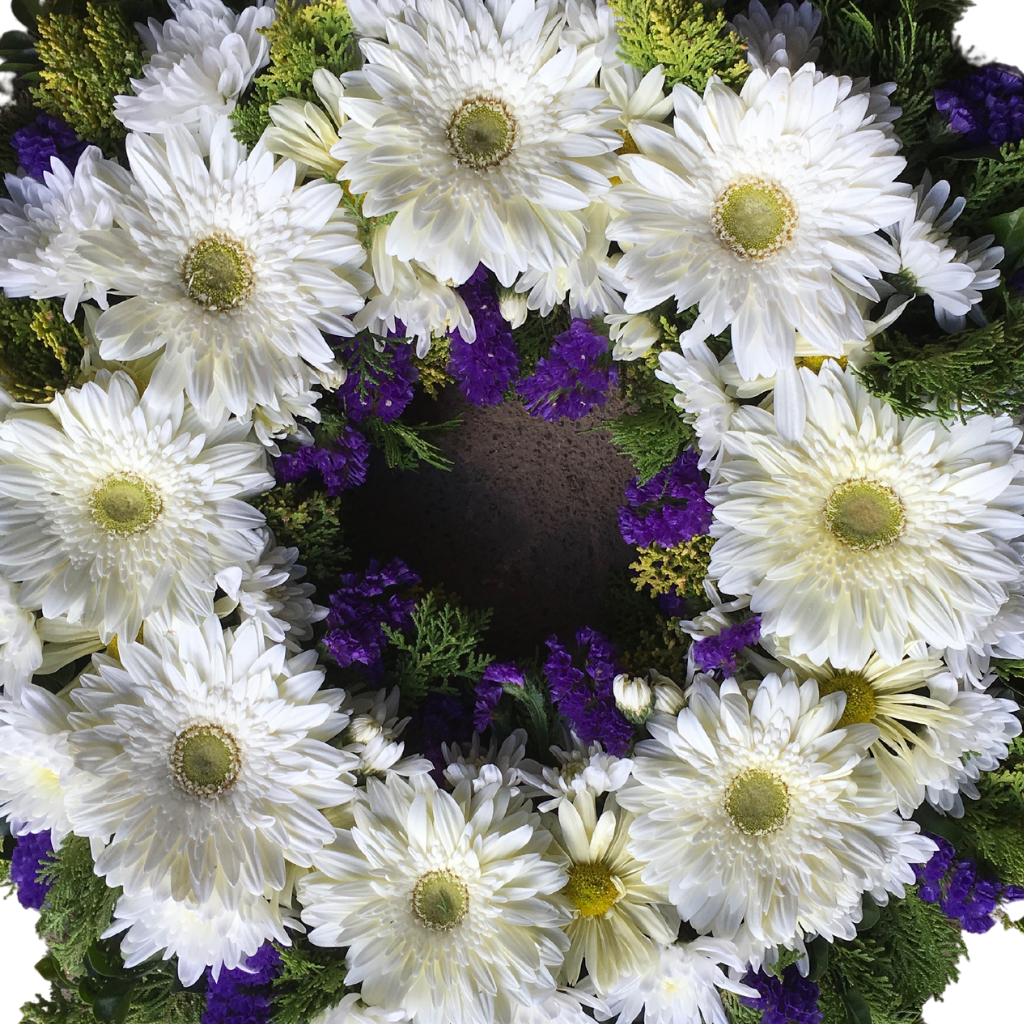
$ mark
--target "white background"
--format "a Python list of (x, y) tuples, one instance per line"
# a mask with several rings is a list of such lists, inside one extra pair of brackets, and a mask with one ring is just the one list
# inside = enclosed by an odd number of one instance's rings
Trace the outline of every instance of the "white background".
[[(970, 959), (962, 964), (961, 981), (949, 989), (943, 1002), (929, 1004), (924, 1010), (925, 1024), (966, 1024), (987, 1019), (1011, 1022), (1024, 1020), (1024, 1000), (1021, 996), (1021, 971), (1024, 966), (1024, 934), (1005, 931), (998, 927), (983, 936), (967, 936)], [(13, 898), (0, 902), (0, 1024), (19, 1024), (21, 1005), (46, 987), (32, 969), (45, 950), (34, 931), (35, 913), (23, 910)], [(977, 6), (968, 13), (960, 27), (965, 44), (974, 48), (974, 58), (996, 60), (1024, 67), (1024, 0), (976, 0)], [(6, 0), (0, 0), (4, 13), (0, 15), (0, 32), (14, 26)]]

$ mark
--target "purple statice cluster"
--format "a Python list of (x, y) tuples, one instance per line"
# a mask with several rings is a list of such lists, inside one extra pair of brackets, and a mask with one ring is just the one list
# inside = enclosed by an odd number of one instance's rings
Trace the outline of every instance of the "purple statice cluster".
[(320, 477), (329, 495), (336, 495), (347, 489), (359, 486), (366, 480), (370, 451), (370, 446), (364, 434), (347, 425), (328, 448), (311, 445), (305, 446), (293, 453), (286, 453), (276, 459), (274, 468), (277, 480), (281, 483), (293, 482), (315, 475)]
[(445, 785), (443, 770), (447, 764), (441, 745), (447, 743), (464, 743), (469, 741), (473, 728), (467, 709), (460, 698), (451, 694), (429, 693), (425, 699), (419, 712), (413, 716), (412, 728), (419, 736), (417, 748), (435, 767), (431, 774), (440, 787)]
[(38, 877), (40, 870), (53, 853), (51, 834), (48, 830), (35, 833), (31, 833), (18, 837), (12, 855), (10, 869), (10, 878), (16, 887), (18, 902), (27, 909), (40, 910), (43, 906), (51, 885), (40, 881)]
[(575, 640), (585, 667), (577, 667), (570, 651), (553, 636), (545, 641), (550, 653), (543, 667), (550, 694), (561, 715), (568, 719), (573, 729), (583, 743), (601, 742), (606, 751), (616, 756), (625, 755), (633, 736), (633, 727), (618, 710), (613, 691), (613, 679), (622, 671), (616, 647), (594, 629), (584, 628), (577, 631)]
[(59, 118), (45, 113), (37, 116), (34, 122), (13, 133), (9, 144), (16, 150), (19, 163), (28, 175), (42, 181), (44, 172), (51, 172), (51, 159), (55, 156), (73, 172), (88, 143), (80, 139), (66, 122)]
[(971, 859), (957, 859), (954, 846), (942, 837), (930, 835), (939, 848), (924, 866), (916, 865), (915, 870), (920, 886), (918, 894), (923, 901), (938, 904), (947, 918), (959, 921), (963, 930), (972, 933), (984, 933), (991, 929), (995, 922), (993, 915), (1000, 903), (1024, 899), (1024, 889), (1016, 886), (1005, 886), (994, 880), (979, 878), (976, 863)]
[(209, 968), (207, 972), (206, 1008), (201, 1019), (201, 1024), (266, 1024), (271, 1020), (272, 1004), (271, 984), (281, 971), (282, 963), (279, 951), (271, 943), (265, 943), (257, 952), (248, 957), (245, 968), (221, 970), (215, 981)]
[(715, 675), (721, 679), (729, 678), (737, 671), (739, 654), (746, 647), (754, 645), (761, 639), (761, 617), (757, 615), (723, 629), (719, 634), (704, 637), (694, 643), (691, 648), (694, 664), (699, 671)]
[(1015, 143), (1024, 139), (1024, 73), (1012, 66), (994, 63), (977, 69), (965, 78), (952, 82), (934, 92), (936, 107), (946, 117), (950, 130), (970, 146), (990, 144), (999, 146), (1005, 143)]
[(741, 997), (741, 1002), (746, 1006), (762, 1012), (761, 1024), (821, 1024), (825, 1015), (818, 1008), (820, 993), (819, 985), (801, 976), (795, 964), (784, 969), (782, 979), (762, 971), (748, 972), (742, 980), (743, 984), (756, 988), (761, 994), (760, 998)]
[(327, 631), (322, 643), (342, 668), (358, 662), (374, 669), (379, 668), (386, 639), (383, 628), (403, 629), (410, 624), (415, 599), (404, 595), (406, 590), (419, 582), (420, 577), (396, 557), (385, 566), (372, 559), (365, 573), (343, 573), (340, 588), (329, 595), (329, 610), (326, 619)]
[(476, 700), (474, 711), (474, 728), (481, 733), (490, 726), (499, 701), (507, 686), (524, 687), (526, 680), (522, 672), (513, 663), (493, 663), (486, 668), (480, 681), (475, 688)]
[(469, 403), (477, 407), (500, 405), (511, 380), (519, 374), (519, 351), (515, 344), (509, 324), (501, 314), (493, 280), (489, 272), (481, 265), (458, 291), (472, 315), (476, 331), (476, 340), (472, 344), (465, 342), (457, 328), (450, 335), (448, 371), (457, 381), (459, 389)]
[(698, 468), (699, 456), (695, 450), (687, 449), (668, 467), (662, 470), (642, 486), (636, 477), (627, 485), (624, 496), (628, 504), (619, 509), (618, 518), (620, 531), (625, 542), (640, 547), (647, 547), (655, 543), (667, 550), (709, 532), (712, 518), (712, 507), (706, 499), (707, 482)]
[(563, 417), (573, 420), (581, 419), (597, 407), (604, 405), (610, 392), (618, 384), (618, 371), (615, 365), (604, 358), (609, 350), (609, 339), (593, 331), (588, 320), (574, 317), (569, 329), (556, 337), (548, 355), (538, 360), (534, 374), (518, 382), (516, 387), (530, 414), (553, 423)]
[[(359, 423), (368, 415), (373, 415), (385, 422), (390, 422), (399, 417), (414, 397), (414, 384), (419, 380), (419, 370), (412, 364), (413, 347), (404, 341), (386, 344), (382, 352), (368, 346), (353, 339), (337, 347), (337, 356), (348, 372), (345, 382), (339, 387), (336, 393), (339, 404), (352, 422)], [(399, 323), (395, 326), (404, 331), (404, 326)]]

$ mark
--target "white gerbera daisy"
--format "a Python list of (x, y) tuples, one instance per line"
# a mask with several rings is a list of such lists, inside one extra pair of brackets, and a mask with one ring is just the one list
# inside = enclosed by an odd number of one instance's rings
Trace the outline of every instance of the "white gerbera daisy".
[(164, 351), (151, 385), (171, 393), (183, 386), (204, 421), (215, 422), (230, 413), (243, 418), (259, 405), (277, 407), (280, 398), (338, 369), (322, 333), (353, 334), (348, 315), (360, 308), (371, 279), (359, 268), (366, 258), (352, 218), (340, 207), (341, 186), (317, 180), (296, 189), (296, 166), (290, 161), (276, 162), (260, 145), (249, 156), (231, 134), (231, 120), (222, 117), (213, 128), (208, 162), (195, 139), (182, 127), (170, 127), (162, 138), (132, 133), (126, 142), (135, 181), (131, 202), (118, 209), (116, 226), (91, 237), (85, 248), (110, 291), (131, 297), (107, 310), (95, 324), (102, 357), (127, 361)]
[(344, 692), (319, 689), (325, 675), (312, 651), (290, 658), (282, 645), (269, 646), (259, 625), (252, 620), (226, 632), (212, 615), (201, 628), (179, 625), (171, 636), (146, 636), (144, 644), (119, 644), (120, 664), (98, 655), (71, 697), (82, 710), (72, 713), (74, 762), (93, 777), (77, 791), (69, 813), (75, 832), (109, 844), (96, 858), (96, 872), (132, 896), (150, 888), (179, 901), (207, 902), (215, 892), (230, 910), (248, 893), (262, 897), (267, 886), (278, 891), (286, 885), (285, 861), (308, 867), (312, 857), (335, 833), (318, 809), (345, 803), (353, 797), (353, 757), (328, 745), (345, 720), (336, 713)]
[(622, 214), (607, 226), (608, 237), (630, 246), (616, 266), (627, 294), (626, 312), (643, 312), (674, 296), (680, 311), (699, 303), (697, 322), (679, 338), (684, 349), (731, 326), (732, 345), (743, 378), (768, 375), (793, 359), (797, 329), (822, 352), (840, 356), (843, 341), (866, 336), (857, 298), (878, 299), (873, 282), (896, 267), (896, 254), (875, 232), (910, 209), (909, 187), (894, 180), (905, 164), (896, 142), (873, 124), (868, 94), (856, 92), (850, 78), (820, 77), (810, 65), (796, 72), (753, 70), (739, 96), (713, 76), (702, 98), (682, 85), (675, 86), (675, 134), (637, 123), (631, 133), (640, 153), (619, 157), (623, 181), (607, 198)]
[(151, 18), (147, 26), (137, 25), (150, 56), (141, 79), (130, 80), (135, 96), (116, 96), (114, 102), (114, 114), (129, 130), (162, 134), (171, 125), (209, 127), (217, 117), (230, 114), (257, 71), (269, 61), (269, 40), (259, 31), (273, 23), (273, 6), (248, 6), (238, 15), (219, 0), (168, 0), (175, 17), (161, 23)]
[(101, 938), (111, 938), (125, 932), (119, 948), (127, 968), (132, 968), (161, 953), (164, 960), (176, 957), (179, 981), (187, 987), (196, 983), (209, 966), (215, 980), (223, 969), (232, 970), (245, 966), (246, 960), (270, 939), (284, 945), (291, 945), (278, 899), (244, 892), (233, 906), (225, 904), (215, 892), (205, 904), (188, 897), (180, 902), (152, 889), (144, 889), (134, 895), (122, 894), (115, 907), (112, 923)]
[(338, 1004), (324, 1011), (315, 1018), (311, 1024), (405, 1024), (409, 1019), (402, 1009), (388, 1010), (381, 1007), (368, 1005), (362, 1001), (361, 995), (356, 992), (348, 992)]
[(903, 821), (895, 814), (893, 793), (866, 752), (879, 730), (866, 724), (834, 729), (842, 713), (843, 697), (833, 694), (820, 700), (814, 680), (799, 685), (790, 672), (766, 676), (749, 700), (730, 679), (718, 691), (702, 678), (693, 684), (688, 705), (675, 720), (662, 715), (647, 722), (653, 739), (638, 743), (632, 784), (618, 795), (619, 802), (639, 815), (631, 827), (630, 853), (648, 863), (642, 877), (653, 885), (666, 885), (680, 915), (699, 931), (737, 942), (742, 954), (758, 966), (766, 950), (778, 945), (800, 949), (806, 935), (853, 938), (863, 891), (890, 890), (902, 896), (902, 884), (915, 880), (910, 864), (927, 861), (935, 845), (919, 835), (917, 823)]
[(551, 823), (555, 838), (567, 861), (568, 882), (561, 893), (571, 906), (572, 918), (565, 931), (571, 942), (562, 970), (562, 979), (572, 986), (578, 982), (584, 960), (597, 993), (606, 993), (621, 976), (645, 972), (656, 958), (658, 945), (674, 941), (679, 925), (671, 908), (665, 914), (658, 905), (667, 901), (667, 889), (645, 883), (640, 876), (644, 866), (627, 851), (626, 844), (633, 815), (617, 806), (614, 795), (609, 796), (599, 817), (593, 795), (586, 789), (573, 799), (559, 803), (557, 824)]
[(722, 1024), (728, 1024), (719, 989), (754, 998), (759, 996), (757, 990), (730, 979), (723, 970), (723, 966), (742, 972), (745, 964), (733, 942), (704, 936), (689, 942), (660, 947), (658, 956), (643, 973), (625, 976), (603, 997), (604, 1006), (595, 1005), (595, 1015), (600, 1020), (616, 1019), (616, 1024), (630, 1024), (642, 1014), (646, 1024)]
[(393, 775), (384, 783), (369, 778), (365, 798), (354, 806), (355, 826), (339, 833), (336, 845), (314, 856), (317, 871), (299, 881), (298, 892), (311, 941), (318, 945), (347, 947), (348, 984), (360, 984), (364, 1001), (390, 1009), (403, 1008), (417, 1024), (511, 1024), (516, 1008), (555, 988), (551, 969), (559, 967), (567, 942), (561, 929), (564, 914), (550, 897), (566, 884), (566, 873), (546, 853), (551, 838), (531, 812), (505, 788), (494, 784), (474, 793), (468, 780), (458, 785), (452, 794), (439, 790), (426, 774), (407, 782)]
[(19, 597), (20, 587), (0, 575), (0, 694), (9, 692), (20, 683), (30, 681), (33, 673), (41, 667), (43, 662), (42, 640), (36, 628), (36, 615), (22, 607)]
[(813, 7), (809, 0), (796, 4), (789, 2), (782, 4), (772, 17), (759, 0), (751, 0), (746, 15), (738, 15), (733, 19), (732, 27), (747, 45), (747, 61), (755, 68), (764, 69), (771, 73), (781, 67), (796, 71), (806, 63), (817, 61), (822, 39), (817, 33), (821, 20), (821, 12)]
[(73, 761), (68, 741), (70, 730), (68, 715), (74, 710), (70, 702), (30, 682), (21, 682), (0, 696), (0, 817), (7, 817), (13, 835), (50, 830), (55, 850), (72, 829), (67, 814), (67, 796), (78, 774)]
[(97, 278), (96, 269), (80, 254), (84, 232), (110, 228), (114, 210), (129, 192), (131, 181), (129, 174), (114, 161), (104, 159), (98, 147), (88, 147), (82, 155), (73, 173), (58, 159), (51, 160), (52, 170), (44, 173), (43, 184), (29, 176), (6, 175), (5, 183), (11, 198), (0, 200), (0, 283), (9, 297), (29, 296), (33, 298), (64, 297), (63, 315), (71, 321), (81, 301), (92, 300), (106, 306), (106, 286)]
[[(591, 1024), (593, 1018), (585, 1012), (575, 991), (558, 990), (528, 1006), (517, 1006), (513, 1024)], [(594, 1000), (595, 1005), (600, 1001)]]
[(19, 601), (51, 618), (66, 614), (70, 623), (98, 631), (105, 642), (115, 634), (134, 639), (144, 619), (157, 611), (195, 621), (212, 612), (215, 574), (227, 566), (255, 558), (263, 548), (258, 529), (264, 517), (238, 498), (270, 488), (274, 478), (265, 472), (263, 447), (245, 440), (249, 429), (235, 422), (205, 432), (181, 394), (166, 404), (148, 390), (141, 399), (127, 374), (102, 372), (96, 381), (58, 395), (48, 407), (13, 412), (0, 426), (0, 568), (10, 579), (22, 582)]
[(634, 763), (628, 758), (619, 758), (605, 752), (601, 743), (584, 744), (574, 732), (569, 734), (571, 748), (567, 750), (553, 744), (550, 749), (559, 767), (535, 765), (521, 768), (522, 779), (534, 788), (526, 791), (532, 795), (550, 797), (538, 805), (540, 811), (554, 811), (565, 799), (571, 799), (588, 790), (596, 797), (620, 790), (629, 778)]
[(272, 123), (265, 131), (261, 140), (266, 149), (277, 155), (286, 157), (324, 177), (334, 180), (343, 163), (331, 155), (330, 149), (338, 142), (338, 128), (348, 120), (339, 102), (345, 94), (344, 86), (339, 78), (326, 69), (318, 68), (312, 75), (312, 85), (321, 105), (294, 97), (286, 97), (268, 107), (268, 115)]
[(523, 270), (568, 267), (581, 255), (585, 240), (585, 209), (608, 188), (613, 162), (599, 159), (621, 145), (619, 137), (601, 125), (616, 114), (593, 87), (602, 59), (594, 47), (579, 50), (561, 38), (565, 14), (561, 5), (535, 0), (509, 6), (489, 0), (414, 0), (385, 20), (386, 42), (366, 37), (360, 42), (367, 63), (347, 78), (370, 86), (380, 99), (340, 101), (351, 120), (342, 126), (333, 155), (346, 163), (341, 173), (353, 193), (365, 193), (363, 212), (370, 216), (397, 214), (388, 229), (386, 248), (388, 254), (429, 264), (442, 282), (465, 283), (481, 262), (494, 271), (502, 284), (509, 287)]
[(411, 719), (397, 717), (401, 693), (397, 686), (389, 692), (385, 688), (374, 692), (348, 693), (339, 711), (348, 717), (345, 729), (335, 744), (358, 759), (357, 774), (382, 779), (394, 774), (406, 777), (432, 772), (434, 766), (427, 758), (417, 755), (404, 756), (405, 744), (400, 738)]
[(837, 373), (829, 363), (816, 375), (800, 369), (808, 416), (801, 441), (787, 441), (778, 436), (772, 415), (749, 406), (737, 411), (724, 443), (730, 457), (722, 466), (720, 483), (708, 489), (707, 498), (715, 507), (709, 577), (728, 593), (750, 596), (750, 609), (762, 616), (762, 632), (788, 638), (789, 653), (844, 669), (860, 669), (874, 650), (892, 666), (902, 661), (906, 644), (922, 640), (936, 647), (966, 648), (998, 611), (1021, 574), (1021, 561), (1009, 542), (1024, 532), (1021, 490), (1011, 484), (1023, 461), (1014, 451), (1022, 435), (1008, 417), (976, 416), (963, 423), (927, 418), (900, 418), (885, 402), (870, 395), (851, 372)]

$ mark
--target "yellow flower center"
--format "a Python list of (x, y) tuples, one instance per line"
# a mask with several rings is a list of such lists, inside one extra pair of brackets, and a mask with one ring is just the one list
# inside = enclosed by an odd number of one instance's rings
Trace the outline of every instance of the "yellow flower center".
[(794, 207), (786, 193), (773, 182), (761, 180), (736, 182), (725, 189), (716, 202), (712, 217), (712, 224), (719, 239), (737, 255), (745, 259), (764, 259), (778, 252), (791, 240), (796, 218)]
[(842, 728), (853, 724), (870, 723), (875, 715), (877, 706), (873, 686), (862, 674), (839, 671), (832, 678), (819, 682), (819, 695), (823, 697), (839, 691), (845, 692), (847, 698), (844, 712), (835, 728)]
[(823, 512), (826, 527), (839, 540), (848, 546), (860, 550), (871, 550), (891, 545), (899, 538), (905, 527), (905, 515), (902, 501), (894, 491), (886, 485), (861, 478), (847, 480), (836, 486), (825, 501)]
[(451, 117), (446, 134), (453, 151), (460, 162), (475, 167), (482, 168), (499, 164), (508, 156), (514, 145), (516, 137), (516, 122), (503, 102), (494, 99), (474, 98), (465, 101)]
[(155, 488), (138, 476), (132, 473), (110, 475), (98, 485), (92, 493), (90, 503), (93, 520), (107, 531), (120, 536), (127, 536), (145, 531), (156, 521), (163, 509), (163, 502)]
[(420, 877), (414, 887), (411, 900), (413, 912), (424, 925), (435, 930), (448, 930), (458, 925), (466, 915), (469, 905), (469, 892), (463, 881), (451, 871), (431, 871)]
[(848, 363), (848, 357), (845, 355), (837, 356), (815, 355), (817, 356), (801, 356), (795, 358), (795, 364), (798, 368), (802, 367), (806, 367), (816, 374), (819, 373), (825, 361), (831, 359), (837, 362), (841, 370), (846, 370)]
[(582, 916), (590, 917), (603, 915), (616, 904), (621, 897), (621, 893), (614, 881), (610, 870), (602, 863), (573, 864), (568, 871), (569, 880), (563, 890), (564, 895), (576, 906)]
[(777, 831), (785, 824), (789, 810), (789, 797), (786, 785), (772, 773), (762, 769), (750, 769), (733, 780), (726, 794), (726, 809), (736, 827), (748, 835), (763, 835)]
[(616, 132), (623, 140), (622, 144), (617, 151), (620, 155), (627, 155), (638, 154), (641, 152), (630, 132), (626, 129), (620, 129)]
[(195, 243), (186, 255), (182, 267), (183, 281), (190, 297), (198, 304), (212, 310), (225, 310), (239, 305), (251, 293), (254, 277), (251, 259), (242, 244), (229, 236), (217, 234), (202, 239)]
[(241, 758), (238, 743), (232, 735), (219, 726), (211, 724), (189, 726), (176, 737), (170, 760), (172, 775), (180, 787), (191, 795), (202, 798), (220, 795), (231, 787), (239, 775)]

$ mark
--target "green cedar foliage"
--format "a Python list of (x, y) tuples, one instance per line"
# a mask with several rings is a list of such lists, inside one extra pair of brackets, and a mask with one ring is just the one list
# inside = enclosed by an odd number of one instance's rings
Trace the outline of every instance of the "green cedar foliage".
[(760, 1024), (762, 1017), (761, 1011), (747, 1007), (740, 1002), (740, 997), (731, 992), (723, 991), (720, 994), (729, 1024)]
[(1000, 215), (1007, 218), (1006, 210), (1018, 211), (1024, 204), (1024, 145), (1007, 143), (1000, 147), (998, 154), (983, 155), (974, 160), (959, 160), (943, 168), (953, 178), (959, 170), (958, 192), (967, 200), (964, 211), (956, 224), (955, 233), (970, 232), (973, 236), (994, 232), (1000, 245), (1009, 240), (1000, 230)]
[(340, 1002), (346, 993), (345, 983), (346, 975), (344, 952), (335, 948), (313, 946), (298, 938), (292, 947), (279, 947), (282, 961), (282, 971), (273, 983), (272, 991), (273, 1007), (273, 1024), (308, 1024), (322, 1012)]
[(64, 319), (60, 304), (52, 300), (12, 299), (0, 295), (0, 382), (15, 400), (27, 402), (47, 402), (74, 382), (80, 371), (85, 341), (79, 328)]
[[(556, 337), (569, 329), (572, 319), (565, 304), (556, 307), (546, 316), (541, 316), (537, 311), (531, 311), (522, 325), (513, 331), (513, 337), (520, 354), (519, 377), (524, 378), (533, 374), (539, 359), (547, 356)], [(508, 398), (516, 398), (515, 381), (511, 381)]]
[(449, 472), (453, 464), (429, 438), (433, 436), (443, 437), (458, 427), (462, 421), (460, 416), (439, 424), (407, 424), (397, 420), (385, 422), (374, 415), (366, 419), (363, 425), (367, 436), (371, 443), (382, 450), (388, 468), (404, 470), (417, 470), (422, 463)]
[(693, 430), (683, 419), (678, 408), (673, 403), (644, 406), (637, 411), (621, 415), (609, 423), (606, 428), (611, 434), (611, 441), (629, 457), (636, 467), (638, 480), (642, 484), (646, 483), (661, 470), (673, 462), (683, 447), (692, 442), (694, 438)]

